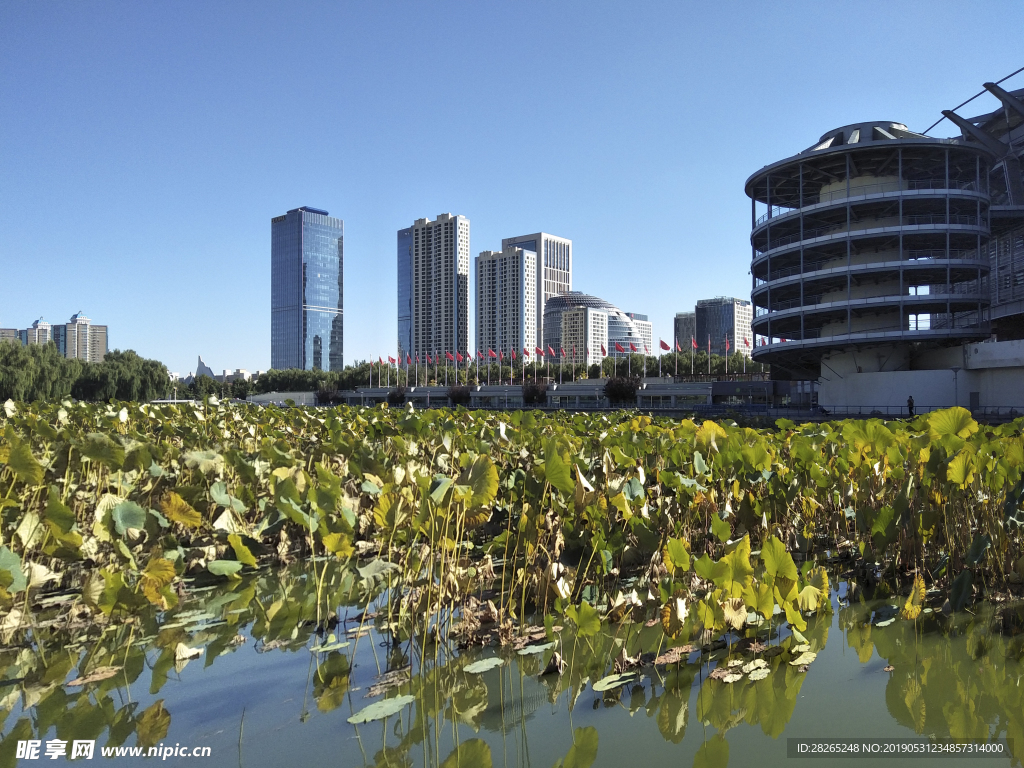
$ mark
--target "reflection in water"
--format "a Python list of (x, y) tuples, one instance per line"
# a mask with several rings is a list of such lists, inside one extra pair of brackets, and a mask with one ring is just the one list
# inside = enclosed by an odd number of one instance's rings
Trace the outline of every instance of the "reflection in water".
[[(584, 638), (566, 629), (523, 649), (471, 649), (459, 654), (447, 646), (400, 642), (383, 631), (383, 617), (356, 615), (370, 585), (351, 571), (327, 566), (318, 607), (312, 574), (298, 567), (198, 590), (174, 612), (143, 612), (130, 623), (55, 621), (44, 611), (26, 637), (1, 637), (0, 662), (0, 768), (15, 765), (18, 740), (96, 740), (98, 758), (103, 747), (214, 743), (220, 760), (250, 765), (274, 765), (273, 744), (285, 745), (299, 763), (338, 748), (344, 765), (465, 767), (499, 765), (527, 766), (617, 764), (638, 745), (639, 734), (659, 733), (668, 753), (699, 766), (724, 766), (746, 749), (765, 749), (757, 739), (777, 740), (807, 712), (799, 708), (805, 683), (829, 664), (847, 663), (866, 667), (884, 660), (893, 669), (864, 695), (884, 695), (888, 716), (909, 733), (960, 739), (1009, 739), (1018, 762), (1024, 749), (1024, 689), (1020, 684), (1024, 621), (1018, 608), (984, 606), (978, 614), (947, 619), (929, 613), (916, 623), (894, 620), (889, 602), (854, 603), (809, 626), (803, 636), (747, 629), (746, 638), (706, 655), (682, 653), (680, 662), (655, 666), (649, 662), (665, 650), (661, 628), (625, 623)], [(260, 694), (280, 722), (275, 728), (249, 728), (235, 693), (243, 681), (263, 685)], [(596, 693), (593, 685), (614, 672), (614, 660), (643, 656), (640, 680)], [(825, 654), (830, 627), (836, 626), (855, 655)], [(301, 697), (279, 700), (276, 681), (300, 684), (305, 674)], [(543, 674), (555, 652), (566, 662), (563, 674)], [(406, 695), (410, 703), (386, 715), (387, 705)], [(203, 656), (188, 661), (188, 649), (203, 649)], [(214, 702), (198, 716), (195, 701)]]

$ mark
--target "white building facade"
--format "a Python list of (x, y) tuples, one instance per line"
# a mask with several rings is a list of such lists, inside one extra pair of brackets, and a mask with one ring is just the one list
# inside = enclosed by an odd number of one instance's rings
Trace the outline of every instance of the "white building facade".
[(627, 314), (632, 320), (640, 337), (643, 346), (639, 346), (638, 353), (651, 355), (656, 354), (653, 347), (653, 327), (646, 314), (628, 312)]
[(424, 218), (416, 220), (411, 229), (411, 262), (409, 276), (399, 275), (399, 280), (408, 279), (410, 287), (410, 349), (404, 350), (406, 354), (417, 355), (469, 352), (469, 293), (470, 223), (467, 217), (446, 213), (439, 215), (435, 221)]
[(537, 343), (536, 327), (537, 256), (535, 252), (518, 248), (507, 248), (500, 252), (483, 250), (476, 259), (476, 349), (485, 353), (489, 350), (509, 355), (514, 349), (519, 356), (524, 348), (532, 352)]
[(502, 250), (512, 247), (535, 251), (537, 256), (536, 293), (536, 325), (535, 336), (539, 343), (545, 341), (544, 328), (544, 313), (546, 304), (549, 299), (572, 290), (572, 240), (541, 232), (502, 239)]
[(592, 307), (578, 306), (564, 311), (561, 315), (561, 335), (562, 345), (570, 359), (574, 358), (577, 363), (582, 362), (587, 365), (600, 364), (606, 355), (602, 353), (602, 349), (608, 350), (608, 313)]

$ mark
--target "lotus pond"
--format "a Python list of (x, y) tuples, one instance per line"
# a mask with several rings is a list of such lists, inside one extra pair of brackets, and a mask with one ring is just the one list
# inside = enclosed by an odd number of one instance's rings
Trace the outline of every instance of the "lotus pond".
[[(786, 765), (788, 737), (952, 737), (957, 739), (1010, 740), (1013, 756), (983, 760), (984, 765), (1019, 765), (1024, 743), (1024, 690), (1021, 686), (1024, 612), (1020, 605), (993, 604), (950, 618), (930, 612), (916, 622), (894, 621), (899, 601), (861, 597), (848, 600), (849, 581), (831, 594), (832, 611), (810, 619), (804, 633), (752, 627), (730, 647), (694, 648), (690, 642), (665, 650), (663, 627), (642, 622), (531, 630), (509, 645), (458, 650), (398, 642), (382, 628), (383, 616), (362, 616), (361, 575), (334, 565), (323, 575), (307, 564), (250, 575), (212, 588), (196, 589), (172, 611), (142, 610), (131, 623), (98, 627), (49, 622), (61, 613), (58, 602), (40, 610), (37, 644), (0, 651), (0, 716), (4, 716), (0, 766), (14, 766), (17, 739), (97, 739), (97, 747), (174, 744), (211, 747), (213, 765), (476, 766), (616, 766), (641, 758), (661, 764), (707, 766)], [(317, 624), (316, 591), (336, 605), (325, 623)], [(557, 652), (567, 663), (562, 673), (543, 674)], [(622, 680), (614, 675), (624, 657), (636, 658)], [(977, 765), (974, 758), (943, 760), (943, 765)], [(181, 648), (203, 650), (198, 658), (185, 659)], [(144, 758), (121, 757), (128, 764), (143, 764)]]
[(641, 755), (699, 766), (787, 761), (787, 739), (799, 737), (1008, 739), (1011, 755), (986, 760), (1018, 764), (1023, 745), (1020, 673), (1024, 553), (1024, 422), (988, 427), (959, 407), (907, 421), (868, 420), (754, 429), (728, 422), (656, 420), (634, 413), (583, 415), (348, 408), (317, 410), (230, 405), (212, 399), (192, 406), (4, 403), (0, 416), (0, 766), (16, 762), (19, 741), (97, 739), (97, 749), (170, 744), (211, 749), (217, 764), (283, 765), (324, 758), (345, 765), (614, 765)]

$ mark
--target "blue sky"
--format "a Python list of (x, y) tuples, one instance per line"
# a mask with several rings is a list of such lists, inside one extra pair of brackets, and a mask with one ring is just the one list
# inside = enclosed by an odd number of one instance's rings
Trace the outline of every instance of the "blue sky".
[[(325, 209), (346, 223), (345, 361), (385, 354), (395, 348), (395, 232), (417, 218), (450, 211), (470, 218), (472, 252), (499, 248), (501, 238), (541, 230), (574, 239), (574, 287), (651, 316), (655, 336), (671, 337), (671, 317), (701, 298), (722, 294), (749, 297), (750, 207), (742, 182), (761, 166), (804, 149), (832, 127), (863, 120), (895, 120), (921, 131), (952, 107), (1021, 66), (1024, 4), (1017, 2), (775, 3), (367, 2), (37, 2), (10, 0), (0, 5), (0, 327), (24, 328), (39, 316), (62, 322), (79, 310), (110, 327), (111, 346), (157, 358), (182, 374), (194, 370), (198, 353), (215, 369), (269, 367), (270, 218), (303, 204)], [(994, 107), (987, 95), (962, 111), (971, 115)], [(1024, 87), (1024, 72), (1005, 85)], [(932, 135), (956, 132), (943, 122)]]

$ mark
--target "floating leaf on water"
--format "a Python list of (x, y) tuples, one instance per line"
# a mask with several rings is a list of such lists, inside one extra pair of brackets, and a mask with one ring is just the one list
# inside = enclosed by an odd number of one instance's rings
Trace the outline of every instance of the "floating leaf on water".
[(605, 677), (594, 683), (593, 688), (594, 692), (602, 692), (614, 689), (630, 683), (636, 682), (640, 680), (640, 675), (635, 672), (629, 672), (627, 673), (615, 674)]
[(556, 643), (552, 641), (547, 643), (536, 645), (529, 645), (519, 650), (518, 655), (522, 656), (542, 653), (555, 647)]
[(790, 666), (803, 666), (808, 665), (816, 659), (817, 654), (813, 652), (808, 651), (800, 654), (800, 655), (789, 662)]
[(743, 678), (743, 674), (734, 673), (730, 673), (722, 677), (722, 682), (727, 683), (732, 683), (737, 682)]
[(366, 723), (381, 719), (397, 713), (405, 707), (415, 702), (415, 697), (411, 695), (404, 695), (381, 700), (369, 705), (347, 719), (350, 724)]
[(806, 652), (810, 650), (810, 645), (806, 643), (802, 643), (790, 648), (790, 652), (797, 655)]
[(505, 661), (498, 657), (489, 657), (491, 658), (482, 659), (467, 665), (464, 669), (465, 672), (472, 674), (480, 674), (503, 665)]
[(895, 618), (889, 618), (882, 621), (877, 622), (874, 626), (881, 627), (887, 627), (895, 622)]
[(216, 560), (207, 564), (207, 569), (215, 575), (226, 576), (232, 576), (238, 573), (241, 569), (243, 564), (236, 560)]
[(87, 684), (104, 680), (112, 677), (122, 670), (122, 666), (104, 666), (96, 668), (88, 674), (64, 684), (69, 687), (74, 687), (83, 686)]
[(748, 679), (755, 682), (767, 678), (771, 671), (766, 667), (760, 667), (751, 671), (748, 675)]
[(759, 669), (766, 668), (768, 665), (764, 659), (755, 659), (742, 666), (742, 672), (748, 675)]
[(744, 663), (742, 659), (733, 659), (728, 662), (727, 666), (731, 668), (740, 666)]

